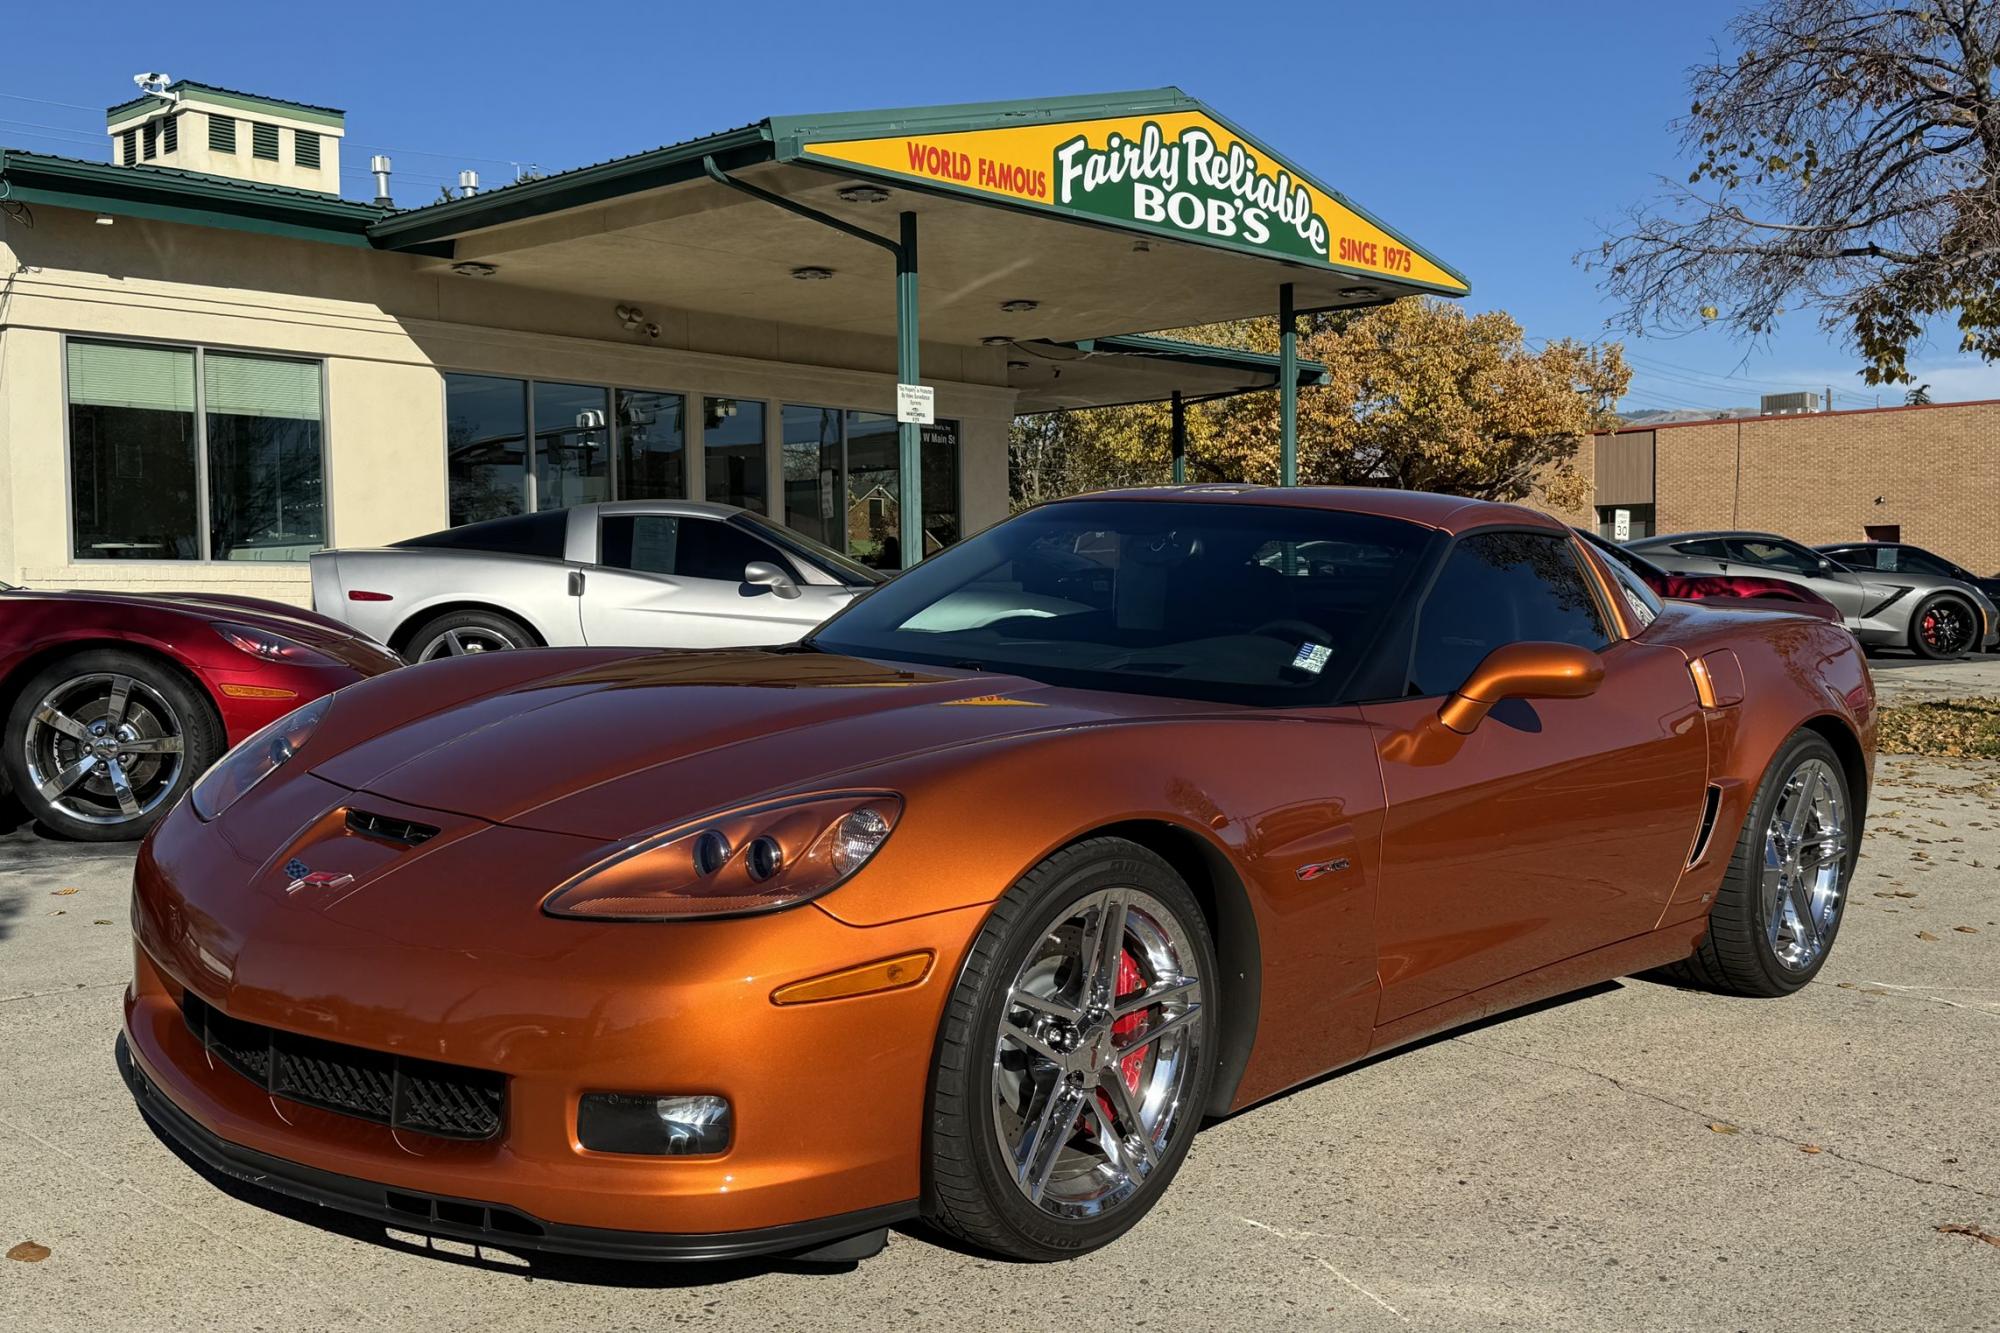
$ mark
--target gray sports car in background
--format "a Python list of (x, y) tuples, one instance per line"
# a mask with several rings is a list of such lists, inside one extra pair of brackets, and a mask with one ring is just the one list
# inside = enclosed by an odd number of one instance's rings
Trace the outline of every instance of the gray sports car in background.
[(1668, 570), (1692, 574), (1761, 573), (1798, 581), (1835, 604), (1848, 627), (1864, 645), (1907, 647), (1923, 657), (1954, 657), (1977, 650), (2000, 635), (2000, 612), (1983, 592), (1963, 582), (1913, 570), (1853, 570), (1797, 542), (1766, 532), (1720, 531), (1656, 535), (1625, 544)]
[(377, 549), (326, 550), (310, 556), (314, 608), (391, 645), (411, 661), (528, 646), (598, 645), (705, 648), (777, 645), (794, 641), (885, 576), (758, 514), (728, 506), (687, 501), (628, 501), (587, 505), (468, 524)]

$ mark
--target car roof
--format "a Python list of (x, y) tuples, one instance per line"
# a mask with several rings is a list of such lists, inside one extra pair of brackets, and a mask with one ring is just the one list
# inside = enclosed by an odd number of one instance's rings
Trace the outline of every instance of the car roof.
[(1650, 546), (1687, 540), (1704, 539), (1761, 539), (1789, 542), (1794, 540), (1775, 533), (1752, 530), (1709, 530), (1659, 534), (1633, 540), (1628, 545), (1636, 546)]
[(670, 499), (630, 500), (598, 502), (588, 506), (574, 506), (573, 509), (590, 509), (601, 515), (646, 514), (666, 514), (720, 518), (725, 519), (744, 512), (740, 507), (707, 501)]
[(1129, 488), (1090, 492), (1049, 502), (1059, 504), (1093, 501), (1156, 502), (1166, 501), (1304, 508), (1375, 515), (1403, 520), (1453, 534), (1478, 527), (1505, 524), (1543, 528), (1567, 535), (1568, 525), (1545, 513), (1520, 505), (1433, 493), (1370, 487), (1260, 485), (1248, 483), (1195, 483), (1182, 485)]

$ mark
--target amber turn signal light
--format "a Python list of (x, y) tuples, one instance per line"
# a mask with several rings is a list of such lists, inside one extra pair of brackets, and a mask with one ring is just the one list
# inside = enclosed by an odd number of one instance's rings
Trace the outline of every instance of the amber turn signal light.
[(926, 977), (934, 960), (933, 951), (924, 950), (897, 956), (788, 984), (774, 990), (771, 997), (773, 1003), (780, 1006), (803, 1004), (900, 989), (918, 984)]

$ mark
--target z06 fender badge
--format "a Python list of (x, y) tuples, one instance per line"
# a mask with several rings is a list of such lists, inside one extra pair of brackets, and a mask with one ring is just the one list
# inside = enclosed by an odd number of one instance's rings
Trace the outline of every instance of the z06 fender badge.
[(283, 871), (290, 878), (285, 891), (289, 894), (295, 893), (302, 889), (331, 889), (343, 887), (354, 882), (353, 874), (328, 871), (313, 871), (304, 861), (294, 858), (284, 866)]
[(1349, 858), (1341, 857), (1326, 861), (1306, 864), (1299, 867), (1296, 872), (1297, 878), (1302, 881), (1313, 881), (1326, 875), (1344, 871), (1350, 868), (1351, 863)]

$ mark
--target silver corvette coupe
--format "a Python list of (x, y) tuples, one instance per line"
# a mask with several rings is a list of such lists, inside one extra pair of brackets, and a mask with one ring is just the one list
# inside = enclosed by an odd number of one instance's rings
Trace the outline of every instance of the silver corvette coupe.
[(630, 501), (595, 504), (479, 522), (411, 539), (386, 548), (325, 550), (310, 556), (314, 608), (400, 650), (408, 661), (521, 647), (591, 645), (703, 648), (788, 644), (886, 577), (760, 515), (725, 505), (675, 501)]
[(1915, 570), (1891, 572), (1851, 569), (1797, 542), (1765, 532), (1721, 531), (1659, 535), (1630, 541), (1625, 546), (1672, 572), (1701, 575), (1756, 574), (1790, 579), (1815, 591), (1839, 608), (1847, 626), (1864, 645), (1906, 647), (1923, 657), (1947, 658), (1978, 650), (2000, 635), (2000, 612), (1983, 592), (1968, 584)]

